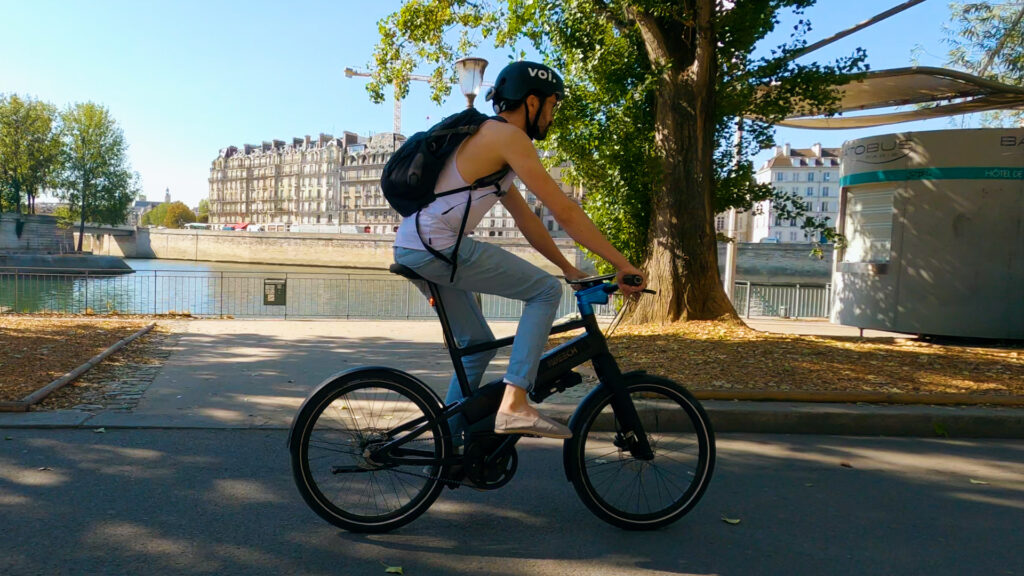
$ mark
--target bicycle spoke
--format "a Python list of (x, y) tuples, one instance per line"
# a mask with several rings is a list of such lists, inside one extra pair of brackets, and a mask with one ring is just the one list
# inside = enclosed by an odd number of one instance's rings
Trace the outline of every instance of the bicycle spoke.
[[(620, 448), (621, 425), (615, 416), (611, 392), (589, 410), (579, 432), (573, 461), (580, 477), (572, 482), (584, 502), (599, 516), (613, 524), (630, 528), (653, 528), (673, 521), (695, 504), (708, 480), (709, 461), (705, 452), (709, 447), (708, 435), (702, 435), (706, 429), (701, 413), (690, 410), (693, 404), (676, 384), (655, 377), (641, 376), (626, 385), (640, 419), (646, 442), (651, 448), (651, 456), (647, 459), (635, 459), (628, 448)], [(599, 422), (615, 422), (617, 432), (594, 430)]]
[[(417, 400), (416, 389), (382, 380), (341, 387), (338, 394), (323, 401), (322, 408), (311, 416), (304, 439), (305, 482), (299, 487), (313, 490), (317, 497), (310, 503), (322, 516), (343, 527), (385, 526), (390, 522), (403, 523), (412, 518), (432, 502), (441, 486), (436, 478), (425, 477), (418, 471), (442, 459), (443, 436), (440, 421), (434, 420), (436, 412), (423, 408), (429, 400)], [(423, 459), (424, 464), (406, 463), (396, 466), (395, 458)], [(393, 430), (410, 427), (392, 437)]]

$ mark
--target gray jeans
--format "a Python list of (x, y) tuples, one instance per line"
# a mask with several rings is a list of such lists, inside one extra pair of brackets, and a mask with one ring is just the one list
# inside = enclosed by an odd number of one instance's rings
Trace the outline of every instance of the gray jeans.
[[(453, 283), (449, 282), (450, 266), (425, 251), (395, 247), (395, 261), (409, 267), (439, 286), (440, 296), (450, 320), (454, 337), (460, 347), (492, 341), (494, 337), (474, 297), (474, 292), (490, 294), (523, 301), (524, 309), (518, 325), (505, 379), (517, 387), (529, 389), (535, 380), (540, 357), (544, 350), (563, 291), (561, 282), (550, 274), (497, 246), (465, 237), (459, 249), (457, 274)], [(495, 351), (486, 351), (462, 358), (471, 391), (477, 388)], [(463, 399), (457, 377), (453, 375), (446, 399), (447, 404)], [(452, 248), (440, 251), (450, 257)], [(424, 285), (421, 290), (429, 296)]]

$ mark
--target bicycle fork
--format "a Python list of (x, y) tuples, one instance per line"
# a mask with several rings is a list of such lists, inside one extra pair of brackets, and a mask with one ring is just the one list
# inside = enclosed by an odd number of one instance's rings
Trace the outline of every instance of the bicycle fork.
[(613, 409), (616, 431), (615, 446), (623, 450), (627, 450), (636, 460), (647, 461), (653, 460), (653, 451), (637, 410), (623, 382), (622, 374), (613, 358), (609, 355), (602, 354), (592, 359), (594, 367), (600, 382), (611, 389), (613, 393), (611, 404)]

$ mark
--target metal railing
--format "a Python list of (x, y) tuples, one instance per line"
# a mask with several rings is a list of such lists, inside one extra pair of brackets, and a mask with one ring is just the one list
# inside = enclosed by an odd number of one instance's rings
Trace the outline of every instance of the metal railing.
[(752, 284), (748, 282), (735, 282), (733, 288), (733, 303), (738, 314), (745, 317), (824, 318), (830, 317), (832, 298), (832, 284), (810, 286), (795, 284)]
[[(125, 314), (161, 315), (166, 314), (187, 314), (200, 317), (281, 318), (426, 319), (435, 316), (425, 297), (407, 279), (387, 274), (356, 274), (245, 272), (207, 272), (147, 270), (121, 276), (94, 271), (56, 273), (54, 269), (2, 269), (0, 273), (0, 313)], [(736, 282), (733, 287), (733, 300), (737, 313), (745, 317), (823, 318), (831, 312), (832, 286), (771, 285)], [(522, 302), (484, 294), (480, 301), (486, 318), (498, 320), (517, 320), (522, 314)], [(557, 315), (561, 317), (576, 313), (576, 307), (571, 288), (565, 285)], [(614, 298), (609, 305), (596, 308), (600, 317), (614, 316), (619, 301)], [(282, 294), (273, 293), (275, 286), (284, 286)]]
[[(54, 269), (21, 269), (0, 269), (0, 313), (123, 314), (161, 315), (166, 314), (186, 314), (199, 317), (404, 319), (436, 317), (427, 300), (411, 282), (401, 277), (385, 274), (286, 273), (270, 272), (207, 272), (148, 270), (117, 276), (91, 271), (57, 273)], [(485, 294), (480, 299), (485, 318), (517, 320), (522, 314), (522, 302)], [(577, 312), (572, 289), (566, 284), (557, 314), (560, 318)], [(609, 305), (596, 308), (600, 316), (614, 316), (617, 302), (613, 300)]]

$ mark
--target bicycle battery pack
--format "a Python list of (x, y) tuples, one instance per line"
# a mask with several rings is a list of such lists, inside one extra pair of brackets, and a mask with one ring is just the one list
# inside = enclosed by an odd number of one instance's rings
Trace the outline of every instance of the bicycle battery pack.
[(497, 411), (504, 393), (505, 387), (504, 381), (500, 379), (482, 386), (470, 397), (464, 401), (462, 414), (470, 425), (489, 417), (493, 417)]

